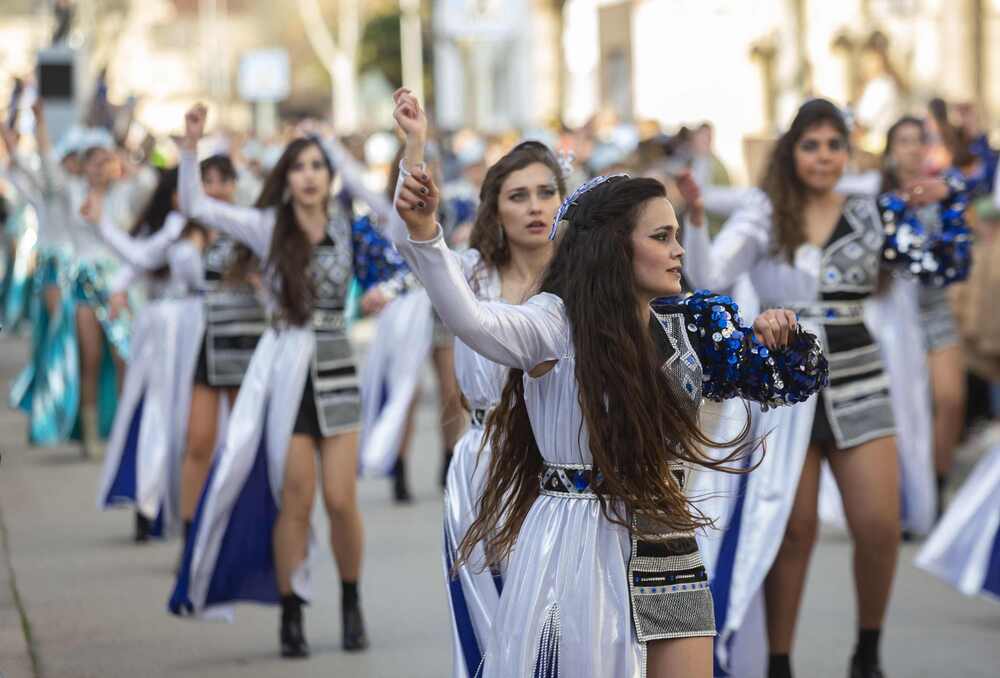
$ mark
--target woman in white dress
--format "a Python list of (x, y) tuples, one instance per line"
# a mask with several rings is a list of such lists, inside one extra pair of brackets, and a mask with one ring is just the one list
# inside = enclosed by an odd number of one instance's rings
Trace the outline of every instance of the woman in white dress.
[(933, 189), (947, 195), (942, 232), (926, 235), (922, 225), (899, 196), (845, 196), (836, 190), (848, 158), (847, 127), (839, 110), (830, 102), (817, 99), (803, 104), (791, 126), (776, 144), (761, 189), (751, 192), (712, 242), (702, 224), (686, 230), (684, 242), (689, 258), (687, 273), (696, 286), (725, 287), (748, 272), (764, 306), (794, 306), (804, 324), (822, 337), (830, 363), (831, 387), (792, 417), (775, 412), (767, 423), (777, 428), (774, 445), (788, 462), (786, 475), (774, 484), (784, 489), (743, 512), (761, 510), (753, 522), (753, 537), (740, 541), (742, 580), (757, 582), (745, 592), (754, 596), (763, 572), (771, 568), (763, 585), (766, 599), (770, 678), (788, 678), (791, 674), (790, 656), (802, 591), (817, 528), (817, 499), (821, 462), (826, 457), (842, 495), (847, 522), (855, 543), (854, 567), (858, 607), (858, 640), (849, 668), (852, 678), (881, 677), (879, 643), (895, 570), (900, 532), (899, 470), (889, 384), (877, 344), (863, 321), (863, 302), (874, 294), (881, 269), (903, 269), (926, 284), (939, 286), (964, 277), (968, 266), (968, 236), (962, 217), (964, 185), (939, 182)]
[(264, 287), (269, 291), (273, 322), (257, 344), (197, 510), (169, 608), (177, 614), (221, 612), (239, 600), (281, 605), (280, 645), (282, 657), (299, 658), (310, 655), (304, 631), (302, 605), (309, 599), (309, 552), (312, 545), (311, 516), (319, 461), (323, 501), (330, 521), (329, 538), (341, 578), (342, 641), (345, 651), (363, 651), (368, 645), (358, 590), (364, 535), (356, 495), (360, 401), (356, 365), (343, 317), (352, 276), (364, 267), (352, 245), (351, 221), (330, 200), (335, 167), (318, 137), (303, 137), (290, 142), (269, 176), (255, 207), (239, 207), (208, 198), (203, 191), (196, 151), (205, 124), (206, 108), (198, 105), (188, 112), (179, 168), (180, 204), (184, 214), (247, 245), (261, 262)]
[(742, 327), (731, 299), (707, 294), (651, 305), (658, 297), (680, 294), (682, 248), (677, 241), (678, 224), (661, 184), (654, 180), (599, 176), (565, 201), (552, 227), (563, 224), (562, 238), (535, 295), (520, 305), (477, 300), (456, 257), (447, 249), (434, 218), (439, 192), (421, 166), (425, 120), (418, 101), (405, 89), (396, 93), (396, 119), (408, 136), (404, 173), (395, 204), (407, 228), (391, 222), (391, 235), (450, 330), (477, 353), (511, 369), (499, 403), (487, 421), (486, 435), (492, 454), (479, 513), (459, 548), (461, 561), (475, 567), (473, 550), (482, 543), (487, 567), (511, 560), (482, 668), (484, 676), (710, 676), (714, 622), (707, 578), (692, 533), (703, 522), (682, 491), (690, 465), (715, 466), (699, 447), (714, 444), (699, 431), (696, 410), (703, 394), (719, 398), (740, 394), (774, 404), (795, 403), (822, 385), (826, 368), (814, 336), (798, 333), (793, 314), (775, 309), (755, 322), (771, 347), (789, 346), (772, 354)]
[[(480, 201), (470, 238), (470, 248), (461, 254), (462, 272), (479, 300), (517, 304), (531, 296), (555, 249), (547, 234), (566, 190), (559, 161), (548, 147), (530, 140), (515, 147), (488, 170), (480, 194)], [(471, 415), (471, 425), (456, 444), (445, 487), (445, 565), (452, 616), (453, 648), (453, 677), (462, 678), (477, 676), (502, 588), (502, 571), (483, 567), (482, 548), (477, 547), (473, 565), (458, 565), (458, 548), (477, 512), (490, 456), (483, 437), (485, 420), (499, 400), (509, 368), (481, 356), (459, 339), (455, 343), (455, 374)]]

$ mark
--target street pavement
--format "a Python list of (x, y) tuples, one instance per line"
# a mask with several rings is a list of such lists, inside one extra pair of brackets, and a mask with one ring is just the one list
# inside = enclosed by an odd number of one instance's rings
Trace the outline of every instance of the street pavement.
[[(131, 511), (100, 512), (94, 507), (100, 465), (82, 460), (75, 446), (30, 450), (24, 442), (25, 420), (19, 412), (0, 410), (0, 674), (5, 678), (307, 677), (312, 676), (440, 678), (450, 674), (450, 628), (442, 574), (440, 493), (436, 485), (440, 450), (432, 388), (427, 388), (418, 414), (412, 480), (418, 502), (402, 508), (390, 503), (388, 480), (362, 480), (358, 493), (367, 531), (362, 599), (373, 647), (365, 654), (349, 655), (340, 650), (339, 581), (326, 543), (313, 567), (314, 601), (306, 610), (306, 630), (314, 655), (307, 661), (283, 661), (277, 657), (278, 610), (242, 604), (232, 624), (177, 619), (164, 611), (178, 554), (178, 543), (134, 545)], [(884, 645), (884, 662), (889, 678), (997, 678), (1000, 674), (1000, 603), (965, 598), (912, 565), (917, 546), (904, 545)], [(843, 678), (854, 638), (850, 545), (843, 533), (825, 532), (813, 559), (794, 659), (800, 678)], [(0, 337), (0, 385), (6, 386), (26, 360), (26, 341)], [(325, 517), (317, 509), (314, 522), (320, 536), (327, 534)]]

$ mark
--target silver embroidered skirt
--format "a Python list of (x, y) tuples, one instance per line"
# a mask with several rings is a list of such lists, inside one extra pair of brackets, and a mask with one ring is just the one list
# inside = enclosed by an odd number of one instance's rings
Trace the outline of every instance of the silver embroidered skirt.
[(959, 337), (956, 321), (948, 298), (947, 289), (919, 287), (918, 294), (921, 327), (923, 331), (924, 343), (927, 351), (932, 352), (959, 344)]

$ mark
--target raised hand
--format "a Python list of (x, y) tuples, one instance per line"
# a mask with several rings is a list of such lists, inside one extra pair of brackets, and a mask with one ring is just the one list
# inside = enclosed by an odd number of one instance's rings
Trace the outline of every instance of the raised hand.
[(413, 174), (406, 176), (395, 203), (396, 209), (406, 225), (412, 239), (418, 241), (424, 241), (432, 239), (437, 231), (436, 215), (439, 198), (439, 192), (429, 172), (422, 168), (418, 168)]
[(179, 144), (186, 150), (196, 150), (198, 142), (204, 136), (205, 124), (207, 116), (207, 109), (203, 104), (199, 103), (189, 109), (185, 115), (185, 132)]
[(700, 188), (692, 176), (690, 170), (686, 170), (678, 175), (675, 180), (677, 187), (687, 206), (687, 215), (689, 223), (696, 227), (704, 226), (705, 220), (704, 201), (702, 197)]
[(753, 323), (753, 329), (756, 336), (767, 348), (774, 349), (786, 346), (790, 341), (798, 326), (796, 315), (793, 311), (786, 309), (771, 309), (760, 314)]
[(903, 198), (911, 207), (920, 207), (945, 200), (949, 194), (949, 188), (945, 181), (939, 178), (924, 178), (909, 183), (904, 187)]
[(80, 212), (81, 217), (88, 223), (96, 225), (100, 223), (101, 216), (103, 205), (103, 195), (100, 191), (91, 190), (88, 194), (81, 207)]
[(395, 106), (393, 115), (395, 120), (408, 139), (426, 141), (428, 129), (428, 123), (426, 115), (421, 106), (419, 101), (409, 89), (401, 88), (393, 94)]

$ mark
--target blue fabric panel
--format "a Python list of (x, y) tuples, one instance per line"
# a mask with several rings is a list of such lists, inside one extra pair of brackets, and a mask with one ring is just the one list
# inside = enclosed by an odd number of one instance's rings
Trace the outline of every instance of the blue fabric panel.
[(144, 404), (144, 395), (138, 402), (131, 418), (124, 447), (117, 472), (105, 499), (106, 506), (135, 502), (137, 490), (137, 451), (140, 426)]
[(453, 567), (453, 548), (445, 528), (444, 541), (448, 582), (449, 598), (467, 671), (467, 675), (471, 677), (478, 676), (482, 662), (482, 653), (476, 636), (460, 579), (456, 576), (451, 575)]

